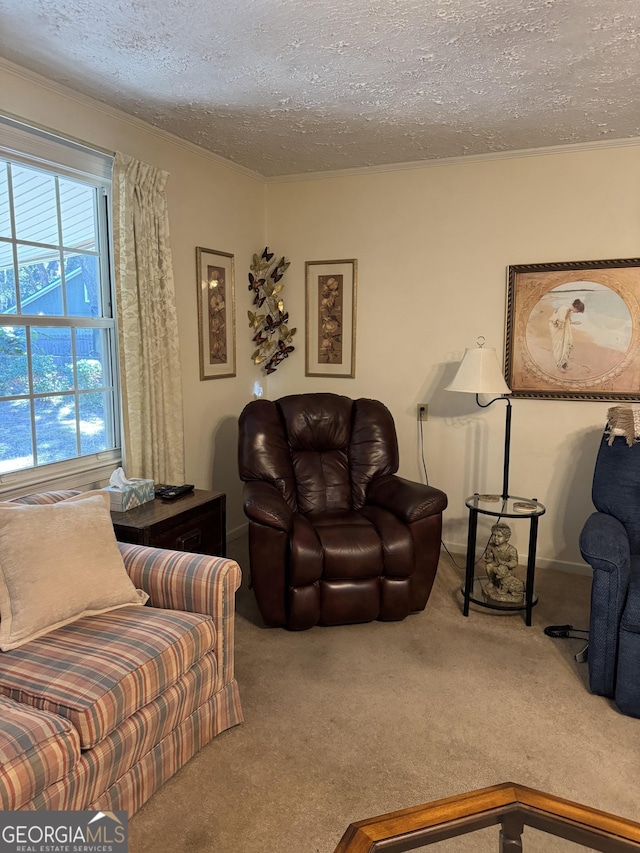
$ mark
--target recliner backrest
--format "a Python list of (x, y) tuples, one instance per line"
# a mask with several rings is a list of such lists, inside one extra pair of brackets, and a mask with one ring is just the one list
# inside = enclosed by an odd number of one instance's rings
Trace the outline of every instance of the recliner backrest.
[(240, 417), (239, 467), (242, 480), (264, 479), (273, 482), (292, 510), (304, 513), (360, 509), (365, 502), (367, 487), (374, 477), (395, 473), (398, 467), (398, 446), (394, 423), (389, 410), (378, 401), (361, 398), (356, 400), (330, 393), (312, 393), (286, 396), (274, 402), (261, 400), (248, 403)]
[(592, 498), (595, 508), (599, 511), (614, 516), (625, 526), (629, 540), (631, 554), (640, 554), (640, 442), (629, 445), (623, 436), (615, 436), (610, 446), (608, 435), (603, 435), (597, 456), (592, 489)]

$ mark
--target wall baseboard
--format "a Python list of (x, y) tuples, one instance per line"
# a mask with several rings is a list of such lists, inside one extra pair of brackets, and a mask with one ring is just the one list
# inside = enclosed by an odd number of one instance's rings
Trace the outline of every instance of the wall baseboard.
[(237, 527), (227, 531), (227, 541), (233, 541), (242, 537), (247, 534), (248, 530), (248, 522), (246, 522)]

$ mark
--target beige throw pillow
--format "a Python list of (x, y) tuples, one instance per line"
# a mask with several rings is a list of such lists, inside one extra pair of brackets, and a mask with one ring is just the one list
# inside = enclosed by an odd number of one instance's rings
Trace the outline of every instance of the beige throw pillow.
[(7, 651), (82, 617), (126, 606), (144, 604), (148, 599), (147, 594), (135, 588), (126, 571), (116, 540), (109, 511), (109, 498), (106, 492), (80, 494), (67, 500), (47, 505), (0, 504), (0, 650)]

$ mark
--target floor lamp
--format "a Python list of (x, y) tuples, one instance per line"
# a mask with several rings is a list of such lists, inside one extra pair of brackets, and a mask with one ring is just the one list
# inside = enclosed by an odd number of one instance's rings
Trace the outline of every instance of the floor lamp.
[[(473, 348), (467, 348), (453, 380), (444, 390), (475, 394), (477, 404), (484, 409), (499, 400), (504, 400), (506, 404), (506, 417), (502, 497), (504, 501), (508, 498), (510, 442), (511, 438), (511, 402), (507, 395), (512, 393), (505, 381), (497, 358), (496, 349), (484, 347), (485, 338), (481, 336), (477, 340), (477, 346)], [(498, 395), (486, 403), (481, 402), (480, 395)]]

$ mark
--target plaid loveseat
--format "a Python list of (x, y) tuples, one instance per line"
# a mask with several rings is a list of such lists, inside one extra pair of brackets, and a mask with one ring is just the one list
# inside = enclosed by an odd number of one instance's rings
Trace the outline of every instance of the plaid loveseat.
[[(79, 619), (15, 649), (0, 653), (0, 806), (3, 810), (38, 809), (67, 810), (88, 809), (137, 811), (155, 791), (213, 737), (243, 720), (234, 668), (234, 602), (241, 575), (239, 565), (232, 560), (119, 543), (125, 566), (135, 586), (149, 594), (149, 606), (125, 608)], [(77, 493), (60, 491), (20, 498), (27, 503), (52, 503)]]

